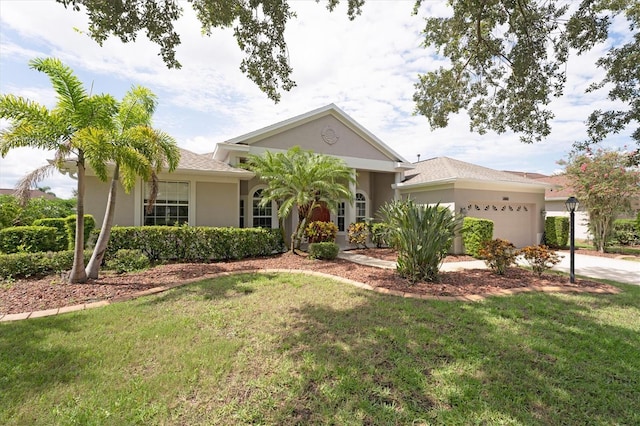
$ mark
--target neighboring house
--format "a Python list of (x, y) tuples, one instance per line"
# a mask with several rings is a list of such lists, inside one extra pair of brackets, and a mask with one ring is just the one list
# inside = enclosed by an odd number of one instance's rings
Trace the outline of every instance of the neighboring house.
[[(561, 216), (569, 217), (569, 213), (566, 209), (565, 203), (568, 198), (575, 195), (566, 175), (560, 174), (550, 176), (542, 174), (514, 171), (507, 172), (520, 176), (524, 176), (549, 185), (545, 193), (545, 205), (546, 217)], [(588, 228), (589, 215), (583, 205), (579, 205), (575, 215), (575, 239), (588, 240), (592, 238)], [(631, 200), (631, 209), (635, 212), (640, 211), (640, 198), (635, 198)], [(618, 218), (635, 218), (635, 213), (630, 215), (623, 215)]]
[[(29, 198), (42, 198), (50, 200), (56, 199), (55, 195), (44, 192), (38, 189), (34, 189), (36, 190), (29, 190)], [(15, 189), (0, 189), (0, 195), (15, 195)]]
[[(119, 191), (114, 224), (123, 226), (162, 225), (178, 222), (198, 226), (279, 227), (276, 204), (263, 208), (258, 205), (265, 185), (250, 172), (239, 167), (249, 154), (261, 154), (267, 151), (283, 152), (296, 145), (304, 149), (340, 158), (357, 173), (357, 183), (351, 187), (355, 198), (354, 204), (342, 202), (331, 218), (339, 227), (338, 243), (346, 247), (346, 228), (350, 223), (374, 217), (380, 206), (391, 200), (409, 197), (428, 203), (441, 202), (458, 211), (463, 208), (468, 216), (487, 217), (497, 220), (495, 237), (508, 238), (518, 245), (534, 244), (539, 241), (543, 224), (540, 214), (544, 201), (544, 185), (531, 180), (514, 176), (450, 159), (435, 159), (412, 164), (334, 105), (326, 106), (218, 144), (212, 154), (196, 154), (183, 149), (180, 164), (174, 173), (160, 175), (160, 191), (152, 211), (146, 212), (147, 185), (140, 181), (129, 195)], [(101, 182), (88, 171), (85, 201), (85, 210), (95, 216), (98, 225), (102, 222), (109, 184)], [(289, 235), (298, 222), (295, 214), (284, 221), (285, 235)], [(433, 174), (444, 162), (457, 171), (452, 175)]]
[[(570, 213), (567, 211), (565, 203), (568, 198), (575, 195), (565, 175), (561, 175), (545, 176), (543, 175), (535, 179), (552, 185), (547, 190), (545, 194), (545, 205), (546, 215), (550, 217), (557, 216), (569, 217)], [(575, 238), (583, 241), (591, 238), (588, 227), (588, 213), (583, 206), (579, 205), (575, 215)]]

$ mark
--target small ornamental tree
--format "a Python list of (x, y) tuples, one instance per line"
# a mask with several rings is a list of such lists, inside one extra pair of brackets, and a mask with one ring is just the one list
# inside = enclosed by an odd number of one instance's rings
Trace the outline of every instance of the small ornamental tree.
[(278, 205), (278, 217), (281, 222), (295, 210), (298, 217), (298, 223), (291, 238), (291, 252), (299, 248), (307, 225), (313, 216), (314, 210), (325, 207), (330, 211), (335, 212), (340, 201), (345, 200), (350, 203), (353, 201), (353, 194), (350, 189), (350, 184), (356, 184), (355, 171), (339, 158), (303, 150), (297, 145), (284, 152), (273, 153), (268, 151), (261, 155), (249, 155), (245, 166), (256, 174), (267, 186), (263, 191), (263, 197), (260, 203), (261, 208), (275, 201)]
[(537, 245), (533, 246), (528, 246), (521, 249), (519, 253), (528, 263), (531, 267), (534, 273), (540, 277), (545, 271), (551, 268), (560, 262), (560, 256), (555, 252), (549, 249), (549, 247), (545, 245)]
[(568, 161), (561, 161), (560, 164), (565, 166), (565, 172), (575, 195), (578, 199), (581, 207), (587, 211), (589, 216), (589, 229), (593, 236), (594, 247), (599, 251), (603, 252), (613, 230), (613, 222), (619, 214), (629, 210), (631, 198), (640, 194), (640, 173), (637, 168), (631, 167), (634, 154), (616, 150), (599, 149), (595, 151), (590, 151), (571, 154)]

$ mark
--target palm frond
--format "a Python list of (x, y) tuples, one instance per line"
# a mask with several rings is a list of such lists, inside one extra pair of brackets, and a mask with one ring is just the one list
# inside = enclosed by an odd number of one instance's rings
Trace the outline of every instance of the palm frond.
[(30, 197), (30, 192), (31, 188), (35, 187), (35, 184), (43, 180), (51, 174), (57, 168), (52, 163), (38, 168), (30, 172), (19, 180), (15, 187), (15, 191), (14, 195), (18, 198), (21, 206), (25, 207)]
[(58, 58), (37, 58), (28, 62), (31, 68), (44, 73), (48, 76), (58, 96), (57, 108), (65, 110), (70, 114), (77, 112), (83, 102), (88, 96), (81, 81), (75, 76), (71, 68), (65, 65)]

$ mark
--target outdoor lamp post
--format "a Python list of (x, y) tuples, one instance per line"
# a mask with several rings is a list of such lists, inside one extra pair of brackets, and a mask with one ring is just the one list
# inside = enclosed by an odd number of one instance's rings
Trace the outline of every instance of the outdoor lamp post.
[(575, 221), (575, 210), (578, 208), (579, 202), (577, 198), (572, 196), (566, 200), (565, 204), (566, 208), (570, 213), (570, 283), (575, 283)]

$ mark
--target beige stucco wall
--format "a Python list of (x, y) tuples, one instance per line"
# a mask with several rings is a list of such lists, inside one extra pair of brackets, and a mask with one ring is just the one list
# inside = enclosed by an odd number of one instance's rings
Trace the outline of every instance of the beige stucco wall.
[(223, 227), (230, 226), (234, 227), (238, 226), (239, 218), (239, 204), (238, 185), (234, 183), (196, 182), (196, 218), (195, 225), (200, 226), (212, 226)]
[(357, 181), (356, 185), (357, 189), (363, 192), (368, 196), (370, 195), (371, 191), (371, 182), (370, 184), (371, 175), (369, 171), (357, 170)]
[[(85, 203), (85, 213), (93, 215), (97, 228), (101, 227), (104, 216), (110, 184), (110, 182), (101, 182), (96, 176), (86, 176)], [(119, 226), (134, 226), (134, 207), (135, 203), (134, 190), (127, 194), (119, 184), (116, 199), (116, 210), (113, 224)]]
[[(304, 149), (329, 155), (351, 157), (376, 160), (390, 160), (386, 156), (333, 116), (324, 116), (312, 121), (254, 143), (253, 146), (286, 150), (297, 145)], [(323, 133), (330, 129), (338, 137), (334, 144), (329, 144), (323, 140)]]
[(395, 182), (395, 173), (379, 173), (371, 172), (371, 189), (370, 193), (371, 201), (371, 215), (375, 218), (380, 207), (386, 203), (394, 200), (394, 191), (392, 186)]

